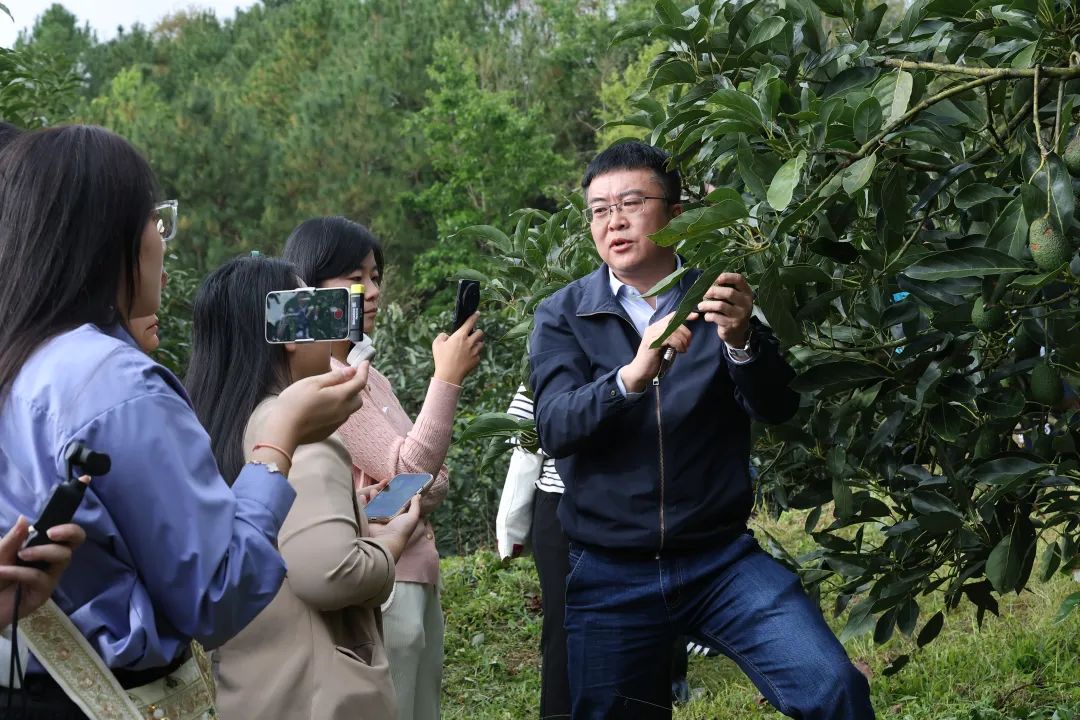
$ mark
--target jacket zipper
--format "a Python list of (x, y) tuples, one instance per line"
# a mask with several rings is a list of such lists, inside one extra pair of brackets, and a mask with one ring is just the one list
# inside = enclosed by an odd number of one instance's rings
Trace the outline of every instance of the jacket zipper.
[(654, 387), (656, 396), (656, 413), (658, 428), (659, 465), (660, 481), (660, 505), (659, 512), (660, 538), (659, 549), (663, 551), (666, 531), (665, 524), (665, 471), (663, 441), (663, 430), (661, 408), (661, 397), (659, 375), (653, 378), (652, 383)]
[[(659, 513), (660, 537), (659, 550), (663, 550), (666, 531), (664, 506), (665, 498), (665, 473), (663, 443), (663, 433), (661, 407), (660, 379), (657, 375), (652, 381), (656, 396), (656, 412), (658, 427), (659, 464), (660, 480), (660, 502)], [(578, 317), (590, 317), (603, 314), (612, 315), (628, 323), (640, 339), (641, 335), (627, 318), (617, 313), (605, 311), (582, 314)]]

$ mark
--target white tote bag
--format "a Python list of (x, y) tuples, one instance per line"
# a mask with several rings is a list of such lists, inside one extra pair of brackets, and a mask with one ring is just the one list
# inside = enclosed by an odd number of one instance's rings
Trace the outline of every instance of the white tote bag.
[(543, 457), (518, 447), (514, 449), (502, 492), (496, 522), (496, 535), (499, 554), (502, 559), (517, 557), (527, 550), (531, 527), (532, 505), (536, 484), (542, 471)]

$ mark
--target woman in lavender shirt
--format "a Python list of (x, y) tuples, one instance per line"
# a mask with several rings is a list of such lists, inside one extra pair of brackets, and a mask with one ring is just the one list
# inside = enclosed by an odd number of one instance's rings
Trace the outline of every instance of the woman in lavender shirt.
[[(64, 452), (76, 440), (112, 457), (112, 470), (92, 483), (74, 519), (87, 533), (52, 597), (127, 688), (154, 681), (184, 661), (192, 638), (212, 649), (239, 632), (276, 594), (286, 569), (275, 547), (276, 535), (295, 497), (285, 477), (296, 445), (323, 439), (359, 407), (363, 380), (350, 369), (298, 381), (283, 392), (284, 407), (231, 487), (221, 478), (208, 440), (178, 379), (140, 350), (129, 329), (131, 318), (152, 315), (159, 307), (164, 247), (175, 229), (175, 203), (159, 203), (154, 175), (143, 157), (124, 139), (100, 127), (68, 126), (23, 134), (0, 152), (0, 479), (0, 527), (12, 527), (19, 515), (34, 518), (65, 473)], [(61, 717), (83, 717), (33, 662), (25, 686), (37, 689), (30, 702)]]

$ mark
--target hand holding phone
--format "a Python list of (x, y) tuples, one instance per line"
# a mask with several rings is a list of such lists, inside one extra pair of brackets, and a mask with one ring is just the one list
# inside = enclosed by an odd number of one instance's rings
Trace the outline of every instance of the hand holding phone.
[(371, 523), (387, 523), (405, 511), (412, 497), (426, 492), (433, 482), (433, 476), (428, 473), (404, 473), (396, 476), (364, 506), (364, 511)]
[(420, 495), (412, 495), (402, 512), (387, 523), (371, 523), (368, 527), (371, 537), (379, 539), (396, 561), (402, 556), (421, 518), (420, 513)]
[[(21, 515), (12, 529), (0, 539), (0, 626), (10, 625), (15, 619), (16, 601), (16, 587), (21, 586), (21, 597), (18, 604), (18, 616), (25, 617), (47, 601), (55, 589), (64, 570), (70, 562), (74, 550), (85, 541), (85, 532), (77, 525), (70, 523), (55, 526), (48, 532), (50, 543), (30, 551), (25, 550), (25, 543), (30, 533), (30, 525)], [(27, 562), (19, 562), (21, 554), (30, 556)]]
[(476, 329), (479, 314), (472, 314), (453, 335), (441, 334), (433, 341), (432, 351), (435, 367), (434, 377), (441, 381), (460, 386), (464, 380), (479, 364), (483, 347), (484, 332)]
[(451, 332), (456, 333), (466, 322), (470, 318), (478, 312), (480, 299), (480, 283), (475, 280), (459, 280), (457, 290), (453, 323)]

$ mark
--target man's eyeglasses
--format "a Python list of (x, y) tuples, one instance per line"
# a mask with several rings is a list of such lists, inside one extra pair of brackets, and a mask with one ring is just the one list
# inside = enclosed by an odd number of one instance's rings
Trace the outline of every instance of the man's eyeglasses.
[(590, 223), (607, 220), (614, 208), (623, 213), (632, 215), (643, 213), (646, 201), (652, 199), (667, 201), (666, 197), (646, 196), (632, 196), (624, 198), (616, 203), (607, 205), (601, 204), (590, 206), (585, 209), (586, 220)]
[(163, 242), (168, 242), (175, 237), (177, 228), (178, 200), (168, 200), (159, 203), (153, 208), (152, 218), (161, 237)]

